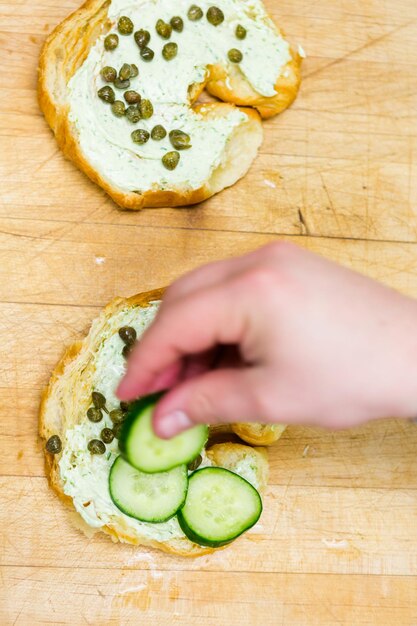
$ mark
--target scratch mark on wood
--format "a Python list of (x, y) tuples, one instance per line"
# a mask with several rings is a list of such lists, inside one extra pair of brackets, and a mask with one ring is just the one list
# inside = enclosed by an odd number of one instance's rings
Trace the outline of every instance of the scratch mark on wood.
[(301, 233), (306, 235), (310, 235), (311, 234), (307, 223), (305, 218), (301, 210), (302, 209), (298, 209), (298, 214), (299, 220), (301, 227)]

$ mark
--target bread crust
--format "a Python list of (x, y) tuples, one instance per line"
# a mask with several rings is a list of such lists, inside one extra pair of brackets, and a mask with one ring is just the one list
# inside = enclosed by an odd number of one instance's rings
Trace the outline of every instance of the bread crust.
[(275, 84), (276, 95), (271, 97), (265, 97), (256, 92), (252, 87), (243, 77), (237, 65), (226, 69), (223, 65), (212, 66), (206, 88), (208, 92), (224, 101), (233, 103), (236, 105), (253, 107), (257, 110), (263, 119), (269, 119), (277, 115), (290, 106), (297, 96), (301, 81), (301, 68), (302, 60), (299, 54), (290, 49), (291, 59), (282, 71)]
[[(67, 411), (64, 412), (66, 422), (58, 409), (62, 390), (69, 386), (71, 394), (78, 398), (78, 394), (74, 394), (73, 382), (70, 377), (72, 368), (78, 360), (86, 356), (83, 373), (88, 376), (86, 363), (94, 352), (94, 345), (90, 336), (94, 329), (92, 337), (99, 336), (101, 331), (109, 320), (120, 311), (130, 307), (146, 307), (162, 298), (165, 289), (159, 289), (126, 298), (117, 298), (110, 303), (93, 323), (89, 334), (82, 340), (77, 341), (67, 348), (53, 371), (48, 385), (42, 395), (39, 414), (39, 431), (44, 443), (53, 433), (63, 437), (67, 428), (73, 425)], [(118, 541), (155, 548), (171, 554), (186, 556), (198, 556), (212, 552), (216, 549), (199, 546), (185, 538), (178, 538), (167, 541), (158, 541), (145, 536), (134, 536), (120, 524), (103, 526), (100, 530)], [(265, 488), (268, 478), (268, 463), (265, 451), (234, 443), (223, 443), (212, 446), (207, 452), (208, 457), (214, 462), (230, 468), (244, 456), (251, 456), (257, 469), (257, 476), (261, 491)], [(52, 488), (65, 503), (73, 508), (72, 498), (64, 493), (59, 471), (60, 454), (53, 456), (46, 453), (45, 458), (46, 475)]]
[(208, 68), (206, 82), (190, 86), (190, 103), (195, 102), (204, 88), (226, 102), (191, 106), (194, 110), (204, 115), (225, 115), (235, 104), (244, 107), (255, 107), (242, 109), (247, 116), (247, 121), (237, 128), (226, 147), (222, 164), (212, 172), (209, 180), (199, 189), (183, 189), (164, 191), (154, 190), (141, 193), (125, 191), (106, 180), (86, 159), (80, 147), (75, 126), (69, 119), (69, 105), (66, 98), (68, 82), (85, 60), (92, 46), (99, 36), (109, 31), (108, 9), (112, 0), (87, 0), (81, 7), (63, 21), (48, 37), (41, 53), (39, 64), (38, 94), (40, 106), (48, 123), (55, 134), (58, 144), (66, 156), (94, 182), (104, 189), (121, 208), (137, 210), (147, 207), (185, 206), (200, 203), (225, 188), (232, 185), (246, 173), (255, 158), (264, 137), (259, 113), (265, 118), (275, 115), (291, 104), (297, 93), (300, 81), (300, 56), (292, 54), (292, 59), (275, 85), (281, 91), (271, 98), (262, 97), (254, 91), (237, 68), (230, 68), (230, 81), (226, 80), (226, 68), (220, 64)]
[(276, 424), (267, 424), (267, 425), (256, 423), (237, 423), (232, 425), (232, 431), (247, 443), (257, 446), (268, 446), (272, 445), (279, 440), (286, 428), (286, 425)]

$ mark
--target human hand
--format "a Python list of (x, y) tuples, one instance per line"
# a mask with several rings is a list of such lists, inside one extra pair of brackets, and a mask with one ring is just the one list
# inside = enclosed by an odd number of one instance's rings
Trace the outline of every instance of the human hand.
[(135, 348), (129, 360), (127, 372), (118, 389), (120, 399), (127, 401), (146, 394), (169, 389), (155, 409), (154, 428), (161, 437), (171, 437), (196, 423), (218, 423), (252, 421), (267, 423), (305, 423), (337, 428), (350, 427), (371, 419), (390, 416), (409, 417), (417, 414), (417, 302), (378, 283), (290, 244), (281, 242), (269, 245), (245, 256), (203, 266), (175, 282), (167, 291), (156, 319)]

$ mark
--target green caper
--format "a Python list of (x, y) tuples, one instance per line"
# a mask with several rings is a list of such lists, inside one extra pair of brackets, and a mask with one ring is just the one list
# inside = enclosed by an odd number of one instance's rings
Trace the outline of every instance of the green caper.
[(104, 395), (99, 392), (95, 391), (93, 392), (92, 393), (92, 401), (95, 408), (104, 410), (108, 413), (107, 409), (106, 408), (106, 399)]
[(244, 40), (245, 39), (247, 35), (247, 31), (246, 28), (239, 24), (236, 28), (235, 33), (236, 37), (240, 40)]
[(158, 20), (155, 27), (156, 32), (163, 38), (165, 39), (169, 39), (172, 33), (172, 26), (161, 19), (158, 19)]
[(178, 32), (182, 32), (184, 27), (184, 23), (182, 18), (178, 16), (175, 16), (171, 18), (170, 23), (171, 26), (174, 31)]
[(100, 409), (91, 407), (92, 408), (89, 408), (87, 412), (87, 416), (90, 422), (97, 423), (101, 421), (103, 417), (102, 411)]
[(151, 132), (151, 136), (153, 140), (159, 141), (165, 138), (167, 134), (167, 132), (163, 126), (162, 125), (158, 125), (153, 128)]
[(241, 51), (237, 49), (233, 48), (234, 49), (229, 50), (228, 55), (229, 60), (234, 63), (239, 63), (243, 60), (243, 55)]
[(98, 91), (98, 95), (100, 99), (104, 101), (106, 103), (113, 104), (115, 100), (115, 94), (114, 90), (110, 87), (109, 86), (105, 86)]
[(132, 64), (130, 65), (131, 69), (131, 78), (135, 78), (136, 77), (139, 75), (139, 70), (137, 66), (138, 65)]
[(109, 428), (104, 428), (101, 432), (101, 437), (102, 441), (106, 444), (109, 444), (113, 442), (114, 436), (113, 430)]
[(123, 35), (130, 35), (132, 34), (134, 29), (134, 25), (132, 21), (129, 17), (123, 16), (119, 18), (118, 24), (118, 28), (119, 32)]
[(150, 41), (151, 37), (149, 31), (142, 29), (136, 32), (135, 31), (134, 37), (136, 42), (139, 47), (139, 48), (143, 48), (147, 46)]
[(117, 76), (117, 72), (113, 67), (107, 66), (101, 70), (101, 76), (106, 82), (111, 83), (115, 80)]
[(129, 411), (130, 407), (130, 403), (121, 401), (123, 402), (120, 402), (120, 407), (121, 411), (125, 413)]
[(144, 47), (142, 47), (140, 51), (141, 58), (145, 61), (149, 62), (153, 60), (155, 54), (153, 50), (146, 46)]
[(165, 154), (162, 159), (162, 162), (165, 168), (172, 171), (176, 168), (180, 160), (180, 155), (177, 151), (172, 151)]
[(189, 9), (187, 15), (189, 20), (193, 21), (197, 21), (201, 19), (203, 17), (203, 13), (202, 9), (198, 6), (196, 5), (192, 5)]
[(217, 26), (221, 24), (224, 20), (224, 15), (221, 9), (217, 7), (213, 6), (208, 9), (207, 14), (207, 19), (212, 25)]
[(125, 114), (127, 118), (131, 123), (135, 123), (139, 122), (141, 118), (141, 114), (139, 109), (137, 105), (130, 105), (126, 110)]
[(141, 115), (143, 119), (147, 119), (151, 118), (154, 112), (154, 109), (152, 104), (150, 100), (146, 99), (142, 99), (139, 105)]
[(115, 424), (112, 429), (113, 431), (114, 437), (117, 439), (119, 439), (122, 427), (123, 427), (123, 424), (121, 423), (117, 423), (119, 424)]
[(107, 51), (112, 51), (116, 49), (118, 47), (119, 43), (119, 38), (117, 34), (110, 34), (105, 38), (104, 42), (104, 46)]
[(115, 409), (110, 412), (110, 418), (113, 423), (113, 424), (117, 424), (123, 422), (125, 418), (125, 416), (124, 412), (120, 409)]
[(141, 95), (135, 91), (131, 90), (125, 92), (124, 97), (125, 99), (128, 104), (138, 104), (141, 100)]
[(190, 136), (186, 133), (180, 130), (172, 130), (169, 134), (169, 138), (172, 145), (176, 150), (184, 150), (189, 149), (193, 146), (190, 145)]
[(106, 449), (105, 444), (101, 441), (96, 439), (92, 439), (88, 444), (88, 450), (89, 450), (91, 454), (97, 455), (101, 455), (105, 453)]
[(168, 61), (171, 60), (177, 56), (178, 50), (178, 44), (174, 42), (170, 42), (170, 43), (165, 44), (162, 51), (163, 58)]
[(113, 114), (117, 117), (123, 117), (125, 114), (126, 108), (124, 102), (117, 100), (111, 106)]
[(128, 359), (132, 350), (132, 346), (130, 345), (125, 345), (122, 351), (122, 356), (126, 359)]
[(202, 461), (202, 456), (199, 454), (192, 462), (188, 464), (188, 470), (191, 471), (195, 471), (201, 465)]
[(130, 86), (130, 80), (123, 80), (118, 77), (117, 77), (114, 82), (114, 86), (118, 89), (123, 90), (128, 89)]
[(51, 454), (59, 454), (62, 450), (62, 443), (60, 437), (56, 435), (54, 435), (49, 438), (46, 444), (46, 451)]
[[(150, 137), (150, 133), (147, 131), (143, 129), (137, 129), (131, 133), (131, 137), (134, 143), (141, 145), (142, 145), (148, 142)], [(130, 345), (126, 347), (131, 347)]]
[(119, 78), (123, 81), (128, 80), (131, 78), (131, 74), (132, 72), (130, 64), (125, 63), (121, 68), (119, 71)]
[(122, 340), (126, 345), (130, 345), (134, 344), (137, 338), (137, 334), (135, 329), (132, 327), (128, 326), (124, 326), (119, 329), (119, 335)]

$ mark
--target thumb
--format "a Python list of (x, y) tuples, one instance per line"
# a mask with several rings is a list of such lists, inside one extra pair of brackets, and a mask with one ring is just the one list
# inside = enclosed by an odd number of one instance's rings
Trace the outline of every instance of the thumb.
[(168, 392), (160, 401), (155, 409), (153, 421), (155, 431), (161, 438), (170, 438), (199, 423), (213, 424), (218, 423), (230, 423), (244, 421), (257, 421), (261, 413), (258, 400), (259, 395), (256, 391), (255, 371), (247, 369), (224, 369), (207, 372), (203, 375), (192, 378), (180, 384)]

